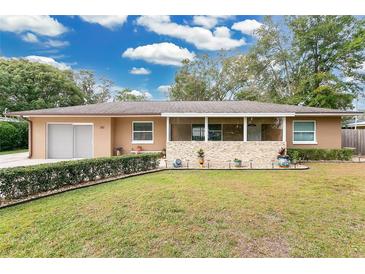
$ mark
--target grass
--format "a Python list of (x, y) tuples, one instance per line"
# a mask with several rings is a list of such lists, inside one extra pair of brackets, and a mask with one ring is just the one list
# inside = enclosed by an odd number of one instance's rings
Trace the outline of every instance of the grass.
[(17, 153), (28, 152), (28, 149), (14, 149), (16, 150), (4, 151), (0, 151), (0, 155), (14, 154)]
[(7, 257), (365, 257), (365, 177), (364, 164), (312, 164), (308, 171), (169, 171), (136, 177), (73, 191), (0, 210), (0, 257)]

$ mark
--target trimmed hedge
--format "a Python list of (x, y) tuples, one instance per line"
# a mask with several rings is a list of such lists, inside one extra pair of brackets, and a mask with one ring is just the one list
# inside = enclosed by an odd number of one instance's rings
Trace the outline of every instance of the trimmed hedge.
[(353, 154), (353, 150), (344, 148), (340, 149), (306, 149), (292, 148), (288, 148), (287, 153), (292, 160), (314, 161), (325, 160), (335, 160), (348, 161), (352, 159)]
[(0, 195), (6, 199), (15, 199), (25, 197), (39, 193), (64, 187), (70, 185), (76, 185), (80, 183), (119, 176), (125, 174), (130, 174), (155, 169), (158, 167), (160, 154), (155, 153), (153, 154), (143, 154), (91, 159), (72, 161), (67, 161), (49, 164), (44, 164), (26, 167), (18, 167), (14, 168), (0, 169)]
[(0, 122), (0, 151), (15, 150), (13, 149), (27, 148), (28, 146), (28, 123), (26, 122)]

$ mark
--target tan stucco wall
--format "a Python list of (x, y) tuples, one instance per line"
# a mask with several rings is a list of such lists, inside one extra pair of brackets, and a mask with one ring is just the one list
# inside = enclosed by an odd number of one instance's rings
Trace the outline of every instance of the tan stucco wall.
[[(125, 153), (130, 153), (131, 150), (136, 150), (138, 146), (142, 146), (143, 151), (160, 151), (166, 147), (166, 118), (160, 117), (123, 117), (118, 118), (98, 117), (63, 117), (32, 117), (31, 120), (33, 124), (32, 133), (32, 158), (46, 158), (46, 130), (47, 122), (90, 123), (94, 123), (94, 157), (111, 156), (115, 147), (123, 147)], [(287, 147), (310, 148), (341, 148), (341, 117), (287, 117)], [(292, 140), (293, 133), (292, 130), (293, 120), (316, 120), (317, 145), (293, 145)], [(154, 144), (132, 144), (132, 121), (154, 121)], [(193, 119), (179, 118), (181, 119), (169, 119), (175, 123), (185, 123), (188, 121), (191, 123)], [(211, 118), (210, 122), (216, 120), (223, 123), (235, 121), (233, 119), (229, 121), (222, 119)], [(198, 123), (203, 119), (195, 119)]]
[[(341, 117), (287, 117), (287, 147), (292, 148), (341, 148)], [(306, 145), (293, 144), (293, 120), (316, 120), (316, 130), (317, 144), (304, 144)]]
[[(130, 153), (130, 151), (137, 149), (137, 146), (141, 146), (143, 151), (160, 151), (166, 147), (166, 118), (160, 117), (125, 117), (121, 118), (112, 118), (114, 126), (113, 143), (113, 149), (116, 147), (123, 147), (123, 153)], [(154, 134), (153, 138), (154, 140), (153, 144), (132, 144), (132, 121), (154, 121)]]
[(54, 122), (58, 123), (62, 122), (69, 123), (93, 123), (94, 127), (94, 134), (93, 138), (94, 146), (94, 157), (104, 157), (111, 156), (112, 141), (111, 118), (105, 117), (89, 117), (63, 117), (32, 117), (31, 120), (33, 124), (32, 137), (32, 158), (38, 159), (36, 158), (42, 159), (47, 157), (46, 140), (46, 131), (47, 123), (51, 123)]

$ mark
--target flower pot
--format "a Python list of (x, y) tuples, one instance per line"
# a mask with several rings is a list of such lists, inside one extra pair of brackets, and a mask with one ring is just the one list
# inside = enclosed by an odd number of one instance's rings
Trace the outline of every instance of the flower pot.
[(234, 161), (234, 167), (241, 167), (242, 161)]
[(136, 148), (137, 154), (140, 154), (142, 151), (142, 146), (137, 146), (137, 150)]
[(278, 159), (278, 163), (279, 167), (288, 168), (290, 164), (290, 161), (288, 156), (280, 156), (276, 159)]
[(204, 163), (204, 158), (199, 158), (198, 161), (200, 165), (200, 167), (203, 167)]

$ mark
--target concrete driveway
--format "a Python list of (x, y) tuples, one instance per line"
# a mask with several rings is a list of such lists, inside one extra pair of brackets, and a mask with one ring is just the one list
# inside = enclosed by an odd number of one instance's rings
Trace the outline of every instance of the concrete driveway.
[(40, 164), (47, 163), (51, 163), (63, 161), (67, 161), (67, 159), (28, 159), (28, 152), (23, 152), (25, 153), (17, 153), (4, 155), (0, 155), (0, 168), (4, 168), (22, 166), (27, 166)]

